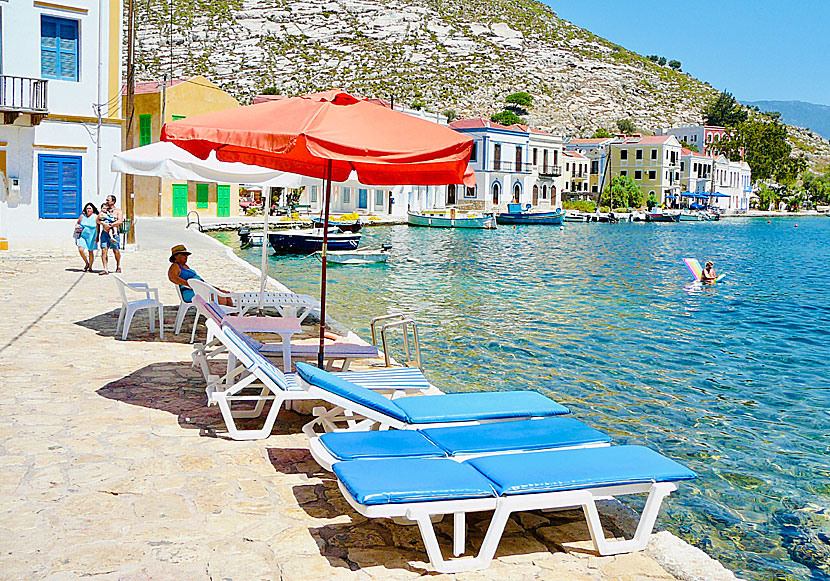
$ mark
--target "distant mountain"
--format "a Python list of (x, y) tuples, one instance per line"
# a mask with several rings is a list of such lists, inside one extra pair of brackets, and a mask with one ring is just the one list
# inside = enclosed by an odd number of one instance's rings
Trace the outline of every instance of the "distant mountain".
[(782, 120), (787, 124), (808, 128), (826, 138), (830, 139), (830, 106), (799, 101), (742, 101), (746, 105), (759, 107), (761, 111), (776, 111), (782, 113)]

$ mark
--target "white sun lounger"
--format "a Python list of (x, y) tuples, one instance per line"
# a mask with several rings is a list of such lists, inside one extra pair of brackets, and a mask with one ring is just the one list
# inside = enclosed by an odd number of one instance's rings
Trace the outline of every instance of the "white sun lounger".
[(567, 408), (534, 391), (472, 392), (444, 395), (421, 395), (390, 400), (343, 378), (299, 361), (296, 366), (300, 383), (314, 398), (323, 400), (333, 405), (333, 409), (316, 408), (312, 411), (316, 417), (302, 429), (310, 437), (317, 436), (316, 427), (322, 427), (326, 432), (339, 430), (338, 422), (345, 417), (350, 420), (347, 429), (355, 431), (376, 428), (413, 429), (522, 419), (563, 415), (570, 412)]
[(393, 430), (353, 432), (349, 431), (330, 432), (310, 438), (309, 448), (315, 460), (325, 469), (331, 471), (334, 464), (342, 461), (397, 458), (448, 458), (459, 461), (486, 455), (611, 445), (611, 437), (574, 418), (563, 416), (545, 418), (411, 430)]
[[(210, 335), (228, 352), (228, 372), (223, 376), (209, 375), (206, 390), (208, 405), (218, 405), (231, 438), (239, 440), (263, 439), (271, 435), (280, 407), (291, 401), (317, 399), (312, 394), (300, 387), (295, 374), (285, 374), (258, 351), (250, 338), (226, 326), (221, 328), (211, 317), (206, 321)], [(406, 393), (427, 391), (432, 388), (420, 370), (413, 368), (355, 372), (343, 372), (335, 375), (345, 377), (376, 393), (385, 393), (394, 398)], [(260, 429), (240, 429), (236, 424), (236, 419), (260, 418), (268, 401), (273, 402)], [(240, 409), (237, 404), (245, 404), (245, 408)]]
[[(514, 512), (542, 509), (583, 508), (595, 550), (602, 555), (611, 555), (643, 549), (647, 543), (663, 499), (676, 489), (675, 482), (696, 477), (695, 473), (678, 463), (647, 448), (639, 446), (607, 446), (601, 447), (484, 456), (460, 462), (449, 459), (412, 458), (344, 461), (334, 464), (333, 469), (344, 497), (357, 512), (368, 518), (399, 518), (414, 521), (418, 524), (431, 564), (440, 573), (453, 573), (487, 568), (493, 559), (509, 517)], [(648, 495), (636, 532), (630, 540), (610, 540), (605, 538), (596, 505), (597, 499), (639, 493)], [(454, 514), (453, 554), (457, 557), (465, 552), (465, 516), (467, 512), (495, 511), (477, 556), (444, 560), (432, 523), (432, 516)]]

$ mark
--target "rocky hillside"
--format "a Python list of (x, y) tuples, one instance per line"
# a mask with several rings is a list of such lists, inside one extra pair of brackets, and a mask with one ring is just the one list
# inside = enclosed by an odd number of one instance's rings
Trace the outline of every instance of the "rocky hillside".
[[(630, 118), (645, 132), (676, 123), (700, 123), (702, 106), (715, 92), (712, 87), (681, 72), (657, 64), (557, 17), (549, 7), (530, 0), (150, 0), (138, 3), (138, 79), (160, 79), (163, 73), (178, 75), (204, 74), (244, 102), (268, 86), (288, 96), (337, 86), (361, 95), (393, 99), (397, 103), (420, 104), (434, 111), (454, 110), (459, 116), (489, 116), (500, 109), (506, 94), (524, 90), (535, 96), (527, 121), (532, 125), (578, 135), (614, 125), (617, 119)], [(830, 155), (827, 141), (804, 133), (798, 137), (813, 155)]]

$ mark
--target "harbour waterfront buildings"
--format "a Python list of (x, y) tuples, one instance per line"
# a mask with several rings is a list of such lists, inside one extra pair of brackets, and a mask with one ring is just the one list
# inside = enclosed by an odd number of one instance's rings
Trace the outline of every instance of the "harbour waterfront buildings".
[(593, 139), (573, 139), (566, 145), (567, 151), (579, 153), (590, 160), (588, 182), (588, 188), (595, 196), (617, 176), (627, 175), (632, 178), (643, 194), (644, 200), (653, 194), (660, 204), (677, 197), (681, 192), (682, 185), (680, 181), (681, 145), (674, 136), (644, 136), (635, 134), (631, 136), (618, 136), (613, 138)]
[[(187, 117), (239, 107), (239, 101), (202, 76), (136, 83), (134, 101), (134, 123), (131, 143), (127, 143), (125, 134), (124, 149), (130, 149), (159, 141), (162, 126), (166, 123)], [(188, 211), (195, 210), (202, 215), (221, 217), (239, 216), (239, 184), (225, 184), (186, 182), (138, 175), (134, 179), (134, 207), (136, 216), (186, 216)]]
[(73, 227), (86, 201), (99, 206), (107, 195), (120, 193), (120, 176), (109, 171), (111, 155), (121, 150), (121, 0), (75, 0), (58, 3), (36, 1), (32, 3), (0, 2), (0, 72), (0, 240), (1, 248), (53, 248), (74, 246)]
[(726, 128), (720, 126), (698, 125), (685, 125), (681, 126), (668, 128), (659, 128), (656, 132), (657, 135), (674, 135), (678, 140), (695, 147), (703, 154), (709, 156), (712, 152), (712, 145), (717, 143), (727, 136), (728, 132)]

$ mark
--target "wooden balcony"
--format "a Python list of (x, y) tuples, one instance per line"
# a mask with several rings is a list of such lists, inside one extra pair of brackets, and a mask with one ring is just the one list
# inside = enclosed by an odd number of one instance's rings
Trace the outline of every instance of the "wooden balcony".
[(47, 80), (6, 75), (0, 75), (0, 111), (3, 115), (2, 124), (13, 124), (20, 115), (28, 115), (31, 121), (29, 125), (38, 125), (42, 119), (48, 115), (47, 94)]
[(541, 166), (538, 171), (540, 177), (558, 177), (562, 175), (562, 170), (561, 166), (553, 165), (547, 166)]

